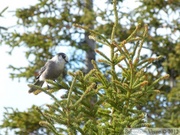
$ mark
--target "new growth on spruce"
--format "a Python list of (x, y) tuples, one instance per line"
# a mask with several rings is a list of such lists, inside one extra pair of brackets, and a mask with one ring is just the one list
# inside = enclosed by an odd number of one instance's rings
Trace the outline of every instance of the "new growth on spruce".
[[(146, 123), (145, 115), (139, 108), (139, 106), (144, 106), (149, 101), (150, 95), (160, 93), (156, 88), (158, 82), (169, 77), (167, 75), (152, 81), (145, 69), (153, 62), (161, 58), (162, 57), (142, 59), (141, 54), (143, 43), (147, 33), (148, 27), (147, 25), (143, 26), (143, 32), (141, 24), (138, 24), (132, 34), (125, 40), (119, 43), (116, 40), (115, 30), (118, 25), (118, 14), (116, 10), (116, 0), (114, 0), (113, 3), (114, 7), (115, 21), (112, 29), (112, 33), (110, 37), (105, 37), (101, 34), (84, 26), (76, 24), (74, 26), (88, 31), (90, 34), (89, 38), (109, 47), (110, 53), (110, 57), (100, 50), (96, 49), (95, 52), (103, 58), (97, 61), (92, 60), (93, 67), (95, 68), (85, 75), (81, 70), (74, 73), (69, 72), (69, 74), (72, 78), (72, 82), (60, 82), (59, 84), (55, 84), (55, 92), (59, 88), (64, 88), (68, 90), (67, 97), (62, 99), (59, 99), (49, 92), (45, 92), (54, 99), (55, 103), (52, 105), (47, 105), (51, 111), (41, 112), (41, 110), (37, 108), (37, 109), (46, 120), (40, 122), (40, 125), (47, 127), (55, 134), (60, 135), (66, 133), (70, 135), (74, 135), (79, 133), (83, 135), (92, 135), (99, 134), (103, 135), (114, 134), (123, 134), (124, 128), (151, 127), (150, 123)], [(97, 63), (102, 63), (108, 65), (106, 72), (102, 72)], [(129, 43), (135, 43), (131, 50), (129, 48)], [(137, 36), (138, 31), (142, 32), (142, 36)], [(52, 115), (52, 109), (54, 113)]]

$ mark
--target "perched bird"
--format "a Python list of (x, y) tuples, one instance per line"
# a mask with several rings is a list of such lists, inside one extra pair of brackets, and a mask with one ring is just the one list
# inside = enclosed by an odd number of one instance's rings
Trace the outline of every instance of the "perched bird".
[[(67, 58), (66, 54), (62, 53), (59, 53), (51, 59), (46, 62), (44, 66), (40, 69), (39, 74), (36, 78), (37, 79), (35, 83), (33, 84), (36, 85), (41, 86), (42, 88), (42, 86), (46, 80), (47, 79), (49, 79), (54, 80), (58, 78), (63, 71), (64, 69), (65, 64), (68, 62), (68, 56)], [(28, 92), (30, 93), (34, 92), (32, 93), (37, 94), (41, 91), (33, 87), (32, 86)]]

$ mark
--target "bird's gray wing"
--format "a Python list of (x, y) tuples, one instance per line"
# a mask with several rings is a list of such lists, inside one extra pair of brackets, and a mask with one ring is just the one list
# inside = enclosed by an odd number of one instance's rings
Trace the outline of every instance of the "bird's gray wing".
[(46, 69), (46, 63), (45, 66), (42, 67), (39, 72), (37, 77), (36, 78), (36, 79), (40, 79), (39, 78), (41, 75)]
[[(55, 66), (54, 64), (56, 63), (50, 60), (48, 60), (45, 64), (40, 70), (38, 76), (37, 75), (36, 79), (40, 79), (38, 78), (43, 74), (45, 70), (53, 69)], [(46, 77), (50, 79), (52, 77), (50, 76), (48, 77)], [(49, 75), (51, 75), (50, 73)], [(53, 76), (53, 73), (52, 74)]]
[[(44, 82), (43, 81), (39, 81), (39, 78), (44, 71), (46, 70), (46, 66), (43, 66), (40, 70), (37, 77), (36, 78), (36, 82), (32, 85), (35, 85), (42, 86)], [(27, 92), (31, 93), (36, 91), (38, 89), (31, 87), (29, 91)]]

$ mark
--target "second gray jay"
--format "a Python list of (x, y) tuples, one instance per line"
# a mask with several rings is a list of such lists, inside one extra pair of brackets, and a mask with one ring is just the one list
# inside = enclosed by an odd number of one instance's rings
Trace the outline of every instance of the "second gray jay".
[[(46, 62), (44, 66), (43, 66), (39, 72), (39, 75), (35, 78), (37, 79), (35, 83), (33, 84), (35, 85), (42, 86), (46, 79), (49, 79), (54, 80), (58, 78), (63, 71), (64, 69), (65, 63), (69, 62), (68, 61), (68, 56), (67, 58), (66, 54), (62, 53), (59, 53), (51, 59)], [(35, 91), (40, 91), (35, 88), (31, 87), (29, 91), (29, 93), (33, 93), (32, 92), (35, 94), (37, 94), (40, 93)]]

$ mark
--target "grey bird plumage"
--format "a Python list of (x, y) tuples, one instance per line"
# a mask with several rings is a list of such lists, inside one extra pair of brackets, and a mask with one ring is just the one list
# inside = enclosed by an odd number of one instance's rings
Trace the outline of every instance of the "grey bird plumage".
[[(65, 63), (69, 62), (68, 61), (68, 56), (67, 58), (66, 54), (62, 53), (59, 53), (51, 59), (46, 62), (44, 66), (43, 66), (39, 72), (39, 74), (36, 79), (37, 79), (35, 83), (33, 84), (36, 85), (41, 86), (42, 88), (42, 86), (47, 78), (48, 79), (54, 80), (58, 78), (63, 71), (64, 69)], [(37, 91), (37, 89), (33, 87), (31, 87), (29, 91), (29, 93), (33, 93), (32, 92), (35, 94), (36, 94), (40, 93), (35, 91)]]

